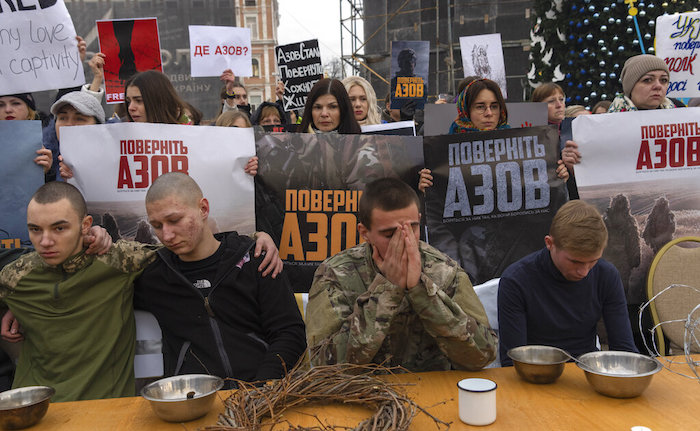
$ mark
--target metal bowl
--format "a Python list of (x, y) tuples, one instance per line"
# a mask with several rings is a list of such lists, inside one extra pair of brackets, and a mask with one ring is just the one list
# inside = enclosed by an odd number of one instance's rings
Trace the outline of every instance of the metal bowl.
[(650, 357), (636, 353), (615, 351), (600, 351), (583, 354), (579, 358), (577, 364), (584, 372), (589, 384), (600, 394), (616, 398), (630, 398), (638, 396), (648, 387), (654, 374), (663, 368), (662, 364)]
[(516, 371), (521, 378), (529, 382), (537, 384), (548, 384), (553, 382), (562, 374), (565, 364), (570, 358), (567, 352), (561, 349), (555, 347), (539, 345), (528, 345), (521, 346), (508, 350), (507, 355), (512, 359)]
[(163, 420), (171, 422), (184, 422), (196, 419), (205, 415), (210, 411), (218, 390), (222, 388), (224, 383), (221, 378), (209, 375), (193, 374), (170, 377), (158, 380), (144, 387), (141, 391), (141, 395), (149, 401), (154, 412)]
[(46, 413), (49, 406), (50, 398), (55, 394), (55, 390), (51, 387), (45, 386), (30, 386), (28, 387), (18, 388), (0, 393), (0, 425), (5, 429), (20, 429), (32, 426), (40, 421)]

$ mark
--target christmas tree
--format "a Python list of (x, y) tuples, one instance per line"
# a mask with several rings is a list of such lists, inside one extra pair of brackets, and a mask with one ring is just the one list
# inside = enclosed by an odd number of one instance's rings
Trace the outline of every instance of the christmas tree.
[(536, 0), (534, 7), (535, 14), (531, 37), (532, 41), (530, 57), (531, 65), (528, 78), (533, 87), (544, 82), (557, 82), (565, 91), (567, 105), (578, 104), (586, 106), (588, 110), (600, 100), (612, 100), (622, 89), (619, 76), (625, 61), (632, 56), (644, 53), (654, 54), (654, 41), (656, 18), (661, 15), (681, 12), (698, 11), (699, 0), (668, 0), (656, 1), (620, 0)]

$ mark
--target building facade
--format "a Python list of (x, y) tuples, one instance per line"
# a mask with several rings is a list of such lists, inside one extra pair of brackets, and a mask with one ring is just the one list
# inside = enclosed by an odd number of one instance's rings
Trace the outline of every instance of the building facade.
[[(509, 101), (522, 101), (527, 83), (529, 60), (531, 18), (533, 0), (408, 0), (364, 0), (362, 6), (364, 10), (364, 55), (372, 69), (389, 81), (391, 41), (408, 40), (426, 40), (431, 42), (428, 93), (429, 101), (435, 101), (436, 96), (441, 93), (453, 94), (458, 83), (464, 76), (459, 40), (461, 36), (496, 33), (501, 34), (505, 64)], [(369, 79), (381, 99), (388, 91), (389, 85), (373, 74), (363, 69), (360, 74)], [(345, 0), (357, 4), (359, 0)]]
[(275, 100), (275, 84), (277, 79), (276, 62), (273, 48), (277, 45), (277, 30), (279, 23), (278, 0), (234, 0), (236, 12), (236, 21), (239, 27), (248, 27), (251, 31), (253, 76), (243, 79), (247, 89), (250, 104), (258, 106), (263, 100)]

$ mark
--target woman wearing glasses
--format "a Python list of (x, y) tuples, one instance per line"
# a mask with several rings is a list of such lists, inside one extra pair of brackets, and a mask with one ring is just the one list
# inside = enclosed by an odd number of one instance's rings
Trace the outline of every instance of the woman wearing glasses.
[(507, 108), (498, 84), (488, 79), (476, 79), (468, 84), (458, 97), (457, 102), (458, 116), (450, 127), (449, 134), (463, 133), (473, 131), (484, 131), (506, 129), (511, 128), (507, 123)]

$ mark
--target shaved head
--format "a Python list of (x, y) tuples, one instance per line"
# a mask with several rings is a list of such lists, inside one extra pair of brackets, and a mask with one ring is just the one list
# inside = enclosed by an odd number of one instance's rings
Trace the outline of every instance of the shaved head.
[(63, 199), (67, 199), (71, 206), (76, 212), (79, 218), (81, 219), (87, 215), (87, 208), (85, 200), (80, 191), (73, 185), (63, 182), (52, 181), (41, 186), (34, 194), (30, 200), (42, 204), (48, 204), (57, 202)]
[(163, 199), (167, 197), (174, 196), (178, 197), (185, 204), (196, 207), (203, 197), (203, 193), (198, 185), (189, 175), (178, 172), (170, 172), (162, 175), (155, 180), (147, 192), (145, 200), (146, 205)]

